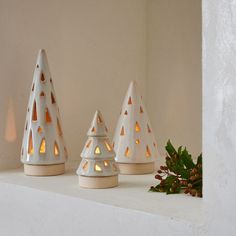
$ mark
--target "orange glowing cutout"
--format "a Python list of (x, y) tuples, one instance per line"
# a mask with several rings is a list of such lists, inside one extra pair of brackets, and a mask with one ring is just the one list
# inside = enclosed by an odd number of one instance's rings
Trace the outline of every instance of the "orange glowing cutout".
[(102, 120), (100, 116), (98, 116), (97, 119), (97, 123), (102, 123)]
[(124, 113), (124, 115), (128, 115), (127, 109)]
[(127, 147), (125, 151), (125, 156), (128, 157), (129, 157), (131, 153), (129, 147)]
[(138, 122), (136, 122), (135, 125), (135, 130), (136, 132), (140, 132), (140, 130), (141, 130)]
[(107, 141), (105, 141), (105, 145), (108, 151), (112, 151), (112, 149), (110, 145)]
[(42, 154), (46, 153), (46, 143), (45, 138), (43, 138), (40, 145), (40, 149), (39, 150), (40, 154)]
[(45, 117), (46, 123), (51, 123), (52, 121), (48, 108), (46, 108), (45, 111)]
[(107, 166), (109, 165), (107, 161), (105, 161), (103, 162), (105, 167), (109, 167)]
[(28, 154), (32, 155), (33, 154), (34, 154), (33, 142), (32, 135), (32, 130), (30, 130), (29, 138), (28, 143)]
[(34, 101), (32, 115), (32, 121), (37, 121), (37, 110), (36, 101)]
[(59, 148), (57, 142), (55, 142), (54, 145), (54, 155), (57, 156), (59, 155)]
[(151, 156), (151, 154), (150, 150), (148, 146), (146, 146), (146, 156), (147, 158)]
[(44, 82), (45, 82), (45, 78), (43, 72), (41, 75), (41, 81)]
[(42, 91), (40, 94), (40, 97), (44, 97), (45, 95), (46, 94)]
[(42, 129), (39, 125), (37, 132), (38, 130), (38, 133), (42, 133)]
[(140, 140), (138, 139), (136, 139), (135, 143), (138, 144), (140, 143)]
[(93, 127), (91, 131), (92, 132), (94, 133), (95, 131), (95, 127)]

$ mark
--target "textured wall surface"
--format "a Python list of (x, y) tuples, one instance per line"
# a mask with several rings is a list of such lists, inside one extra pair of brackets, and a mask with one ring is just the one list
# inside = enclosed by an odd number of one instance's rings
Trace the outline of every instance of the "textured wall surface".
[(147, 70), (148, 74), (147, 81), (147, 90), (148, 108), (152, 125), (155, 131), (158, 145), (162, 154), (165, 153), (164, 147), (169, 137), (175, 145), (186, 145), (190, 152), (197, 156), (202, 151), (201, 142), (201, 131), (202, 125), (201, 118), (202, 108), (201, 99), (202, 91), (201, 58), (201, 0), (148, 0), (148, 38), (147, 43), (148, 47)]
[(204, 0), (203, 3), (203, 146), (204, 168), (204, 197), (206, 204), (206, 215), (205, 219), (207, 224), (208, 235), (215, 235), (220, 236), (225, 234), (234, 236), (236, 233), (236, 190), (235, 186), (236, 174), (236, 0)]

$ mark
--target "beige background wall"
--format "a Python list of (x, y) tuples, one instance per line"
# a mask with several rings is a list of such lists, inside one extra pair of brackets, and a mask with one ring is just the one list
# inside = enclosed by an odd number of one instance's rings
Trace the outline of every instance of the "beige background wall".
[(123, 99), (130, 80), (135, 79), (139, 82), (148, 105), (151, 120), (155, 130), (159, 146), (163, 146), (167, 138), (171, 137), (176, 144), (185, 144), (198, 153), (201, 149), (201, 90), (200, 45), (201, 38), (200, 27), (200, 1), (196, 0), (146, 0), (70, 0), (66, 1), (52, 0), (0, 0), (0, 109), (0, 168), (19, 166), (20, 148), (28, 98), (38, 49), (43, 47), (47, 50), (49, 62), (63, 121), (64, 132), (70, 154), (70, 159), (78, 159), (86, 138), (86, 133), (94, 112), (97, 108), (101, 109), (112, 135)]
[(201, 99), (202, 95), (201, 88), (201, 0), (149, 0), (148, 3), (148, 61), (147, 66), (148, 70), (147, 83), (148, 108), (151, 119), (157, 138), (159, 145), (160, 152), (164, 154), (164, 146), (169, 137), (175, 145), (186, 145), (191, 152), (196, 155), (201, 152), (201, 118), (202, 110)]

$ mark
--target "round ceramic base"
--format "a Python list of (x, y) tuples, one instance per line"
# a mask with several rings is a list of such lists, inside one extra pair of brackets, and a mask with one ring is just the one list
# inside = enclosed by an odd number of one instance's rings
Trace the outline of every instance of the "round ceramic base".
[(63, 163), (64, 164), (46, 165), (32, 165), (24, 164), (24, 172), (26, 175), (33, 176), (52, 176), (64, 174), (65, 170), (65, 164)]
[(154, 162), (150, 162), (152, 163), (117, 163), (118, 166), (120, 171), (120, 174), (129, 175), (134, 175), (149, 174), (154, 172)]
[(118, 186), (118, 175), (114, 175), (116, 176), (97, 177), (79, 176), (79, 183), (80, 187), (87, 188), (102, 189), (106, 188), (110, 188)]

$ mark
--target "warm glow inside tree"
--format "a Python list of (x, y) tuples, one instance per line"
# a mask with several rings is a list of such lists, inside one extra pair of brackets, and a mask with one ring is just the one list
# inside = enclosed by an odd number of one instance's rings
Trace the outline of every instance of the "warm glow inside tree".
[(116, 160), (118, 164), (121, 174), (141, 174), (152, 173), (154, 170), (154, 162), (158, 154), (157, 149), (157, 145), (150, 122), (148, 116), (147, 112), (144, 105), (142, 97), (138, 90), (137, 83), (134, 81), (132, 81), (129, 87), (125, 97), (119, 119), (117, 125), (114, 137), (113, 142), (114, 149), (116, 153)]
[(88, 135), (88, 139), (81, 154), (82, 160), (76, 174), (80, 175), (79, 176), (79, 183), (81, 187), (90, 188), (105, 188), (114, 187), (118, 185), (118, 169), (114, 159), (115, 153), (110, 143), (110, 141), (107, 135), (108, 131), (101, 113), (100, 111), (96, 111), (92, 122), (87, 134)]
[(61, 124), (61, 120), (54, 89), (51, 75), (49, 69), (47, 58), (45, 50), (40, 50), (38, 56), (34, 74), (28, 106), (24, 131), (24, 135), (21, 154), (21, 160), (24, 164), (24, 170), (27, 175), (37, 175), (41, 176), (48, 175), (56, 175), (64, 173), (65, 169), (65, 162), (67, 158), (67, 150), (64, 141)]

